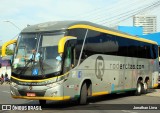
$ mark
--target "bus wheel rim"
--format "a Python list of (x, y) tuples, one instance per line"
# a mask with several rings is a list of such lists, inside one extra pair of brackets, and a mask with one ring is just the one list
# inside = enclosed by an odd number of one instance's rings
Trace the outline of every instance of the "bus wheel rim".
[(137, 87), (139, 94), (141, 91), (141, 86), (142, 85), (138, 84), (138, 89)]
[(147, 83), (144, 83), (144, 89), (147, 90)]

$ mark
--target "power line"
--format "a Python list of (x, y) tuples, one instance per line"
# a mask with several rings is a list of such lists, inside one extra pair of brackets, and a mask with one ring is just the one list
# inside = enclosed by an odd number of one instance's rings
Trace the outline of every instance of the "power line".
[(3, 22), (7, 22), (11, 24), (19, 30), (21, 31), (21, 30), (16, 24), (11, 21), (7, 21), (9, 20)]
[[(120, 4), (118, 4), (110, 6), (111, 8), (106, 9), (108, 10), (104, 9), (103, 10), (105, 11), (101, 12), (101, 14), (93, 15), (97, 18), (93, 18), (91, 19), (95, 21), (103, 19), (105, 14), (106, 15), (117, 13), (124, 9), (125, 6), (128, 7), (136, 5), (138, 0), (136, 1), (131, 2), (128, 4), (127, 5), (125, 1)], [(120, 6), (117, 8), (116, 7), (115, 9), (116, 5)], [(127, 1), (128, 1), (129, 0), (127, 0)], [(124, 4), (126, 5), (123, 5)]]
[[(154, 7), (154, 5), (155, 5), (160, 2), (155, 0), (154, 2), (147, 4), (146, 5), (147, 1), (146, 3), (147, 0), (144, 1), (146, 2), (142, 2), (146, 4), (142, 5), (137, 3), (138, 2), (140, 1), (135, 1), (128, 4), (127, 3), (127, 7), (130, 8), (130, 6), (131, 6), (132, 10), (129, 11), (124, 13), (119, 13), (121, 14), (115, 15), (113, 16), (108, 18), (104, 18), (104, 15), (102, 14), (106, 13), (107, 15), (106, 10), (104, 11), (104, 9), (106, 9), (108, 8), (100, 9), (97, 11), (94, 11), (88, 14), (88, 16), (86, 16), (87, 17), (91, 18), (92, 20), (93, 21), (97, 21), (97, 22), (95, 23), (99, 23), (106, 24), (107, 22), (106, 23), (107, 19), (109, 23), (114, 21), (114, 23), (118, 22), (116, 21), (121, 22), (117, 20), (127, 20), (123, 18), (127, 18), (127, 19), (131, 17), (136, 14), (143, 12), (147, 10), (147, 8), (149, 8), (148, 10)], [(107, 12), (110, 11), (109, 13), (111, 14), (118, 13), (118, 11), (122, 9), (123, 8), (124, 8), (123, 2), (119, 2), (120, 5), (121, 3), (120, 7), (119, 7), (116, 9), (112, 11), (112, 9), (107, 10)], [(90, 17), (94, 17), (91, 15), (92, 13), (95, 14), (95, 12), (100, 12), (98, 11), (103, 12), (101, 14), (93, 15), (97, 17), (96, 18), (92, 18)], [(137, 4), (138, 4), (137, 6), (139, 7), (137, 8), (138, 7), (134, 8), (133, 10), (132, 6), (136, 5)], [(109, 7), (115, 6), (113, 5)], [(98, 16), (103, 15), (100, 17)], [(83, 14), (84, 18), (85, 16)], [(102, 9), (103, 11), (101, 11)], [(97, 20), (100, 20), (98, 21)]]
[[(79, 19), (80, 17), (89, 19), (91, 18), (92, 19), (95, 17), (100, 16), (98, 15), (103, 15), (103, 14), (107, 12), (105, 11), (112, 11), (114, 6), (118, 6), (116, 5), (121, 6), (123, 6), (121, 5), (127, 3), (125, 2), (129, 0), (125, 0), (121, 1), (123, 0), (119, 1), (113, 4), (114, 5), (109, 5), (109, 7), (106, 7), (106, 4), (100, 8), (96, 9), (93, 10), (87, 13), (87, 15), (85, 12), (85, 16), (83, 13), (83, 15), (78, 17)], [(97, 15), (95, 15), (95, 14), (96, 14)]]
[[(152, 6), (152, 4), (156, 4), (157, 2), (154, 2), (155, 3), (149, 4), (147, 6), (146, 5), (142, 7), (142, 6), (139, 6), (138, 8), (135, 9), (132, 9), (133, 10), (127, 11), (128, 12), (120, 13), (121, 14), (115, 15), (115, 16), (112, 16), (108, 18), (105, 18), (100, 21), (98, 21), (97, 23), (101, 23), (102, 22), (103, 23), (103, 22), (106, 22), (107, 19), (109, 21), (115, 20), (114, 18), (118, 18), (121, 17), (122, 15), (130, 15), (130, 14), (133, 14), (133, 11), (135, 14), (137, 12), (140, 10), (140, 11), (146, 8), (146, 7), (149, 7)], [(159, 1), (158, 1), (159, 2)], [(124, 17), (125, 17), (125, 16)]]
[[(20, 31), (23, 30), (21, 28), (17, 26), (14, 22), (8, 20), (4, 20), (6, 21), (2, 21), (5, 22), (10, 23), (12, 25)], [(17, 35), (13, 36), (14, 37), (10, 39), (12, 40), (15, 39), (19, 34), (20, 33), (16, 34)]]
[[(158, 1), (154, 3), (153, 4), (146, 7), (137, 11), (131, 13), (121, 17), (119, 17), (116, 19), (106, 22), (105, 22), (101, 24), (111, 23), (113, 20), (115, 23), (119, 23), (130, 18), (130, 17), (134, 17), (133, 16), (141, 13), (154, 8), (158, 7), (160, 5), (160, 1)], [(120, 21), (115, 21), (118, 20)], [(119, 20), (120, 19), (122, 20)]]
[(12, 40), (16, 39), (19, 34), (19, 33), (15, 35), (11, 40)]

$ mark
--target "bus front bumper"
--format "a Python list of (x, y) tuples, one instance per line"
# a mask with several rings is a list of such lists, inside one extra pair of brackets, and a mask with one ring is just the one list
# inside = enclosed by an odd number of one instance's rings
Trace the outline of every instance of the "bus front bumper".
[(13, 98), (18, 99), (23, 99), (36, 100), (53, 100), (58, 101), (65, 100), (69, 100), (70, 98), (70, 96), (61, 96), (47, 97), (35, 97), (21, 96), (14, 96), (12, 95)]
[(27, 99), (34, 100), (66, 100), (70, 99), (70, 96), (64, 96), (63, 93), (63, 85), (58, 85), (53, 87), (43, 86), (29, 86), (19, 85), (15, 85), (11, 84), (10, 88), (11, 90), (11, 94), (13, 98)]

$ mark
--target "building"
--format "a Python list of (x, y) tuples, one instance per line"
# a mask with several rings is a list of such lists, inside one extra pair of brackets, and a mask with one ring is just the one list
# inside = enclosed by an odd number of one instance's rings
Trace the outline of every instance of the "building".
[(139, 35), (139, 37), (147, 39), (152, 40), (158, 43), (158, 44), (160, 48), (160, 32), (156, 32), (158, 33), (154, 33), (146, 35)]
[[(154, 33), (146, 35), (140, 35), (139, 37), (147, 39), (152, 40), (158, 43), (159, 49), (159, 56), (160, 56), (160, 32), (156, 32), (158, 33)], [(159, 61), (160, 61), (160, 57), (159, 57)]]
[(143, 27), (131, 26), (118, 26), (118, 30), (124, 32), (135, 36), (139, 35), (143, 35)]
[(147, 15), (137, 15), (133, 17), (133, 25), (135, 26), (139, 26), (143, 27), (143, 34), (147, 34), (154, 33), (157, 31), (157, 18), (158, 17), (154, 16), (149, 15), (151, 16)]
[(160, 48), (160, 32), (152, 33), (143, 35), (145, 34), (142, 33), (143, 29), (142, 27), (128, 26), (118, 26), (118, 30), (125, 33), (136, 36), (147, 39), (152, 40), (158, 43), (158, 44)]

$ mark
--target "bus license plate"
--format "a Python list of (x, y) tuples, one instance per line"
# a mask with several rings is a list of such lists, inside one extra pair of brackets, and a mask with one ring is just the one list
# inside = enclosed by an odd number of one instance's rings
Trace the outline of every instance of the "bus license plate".
[(27, 93), (27, 96), (34, 97), (36, 96), (35, 93)]

